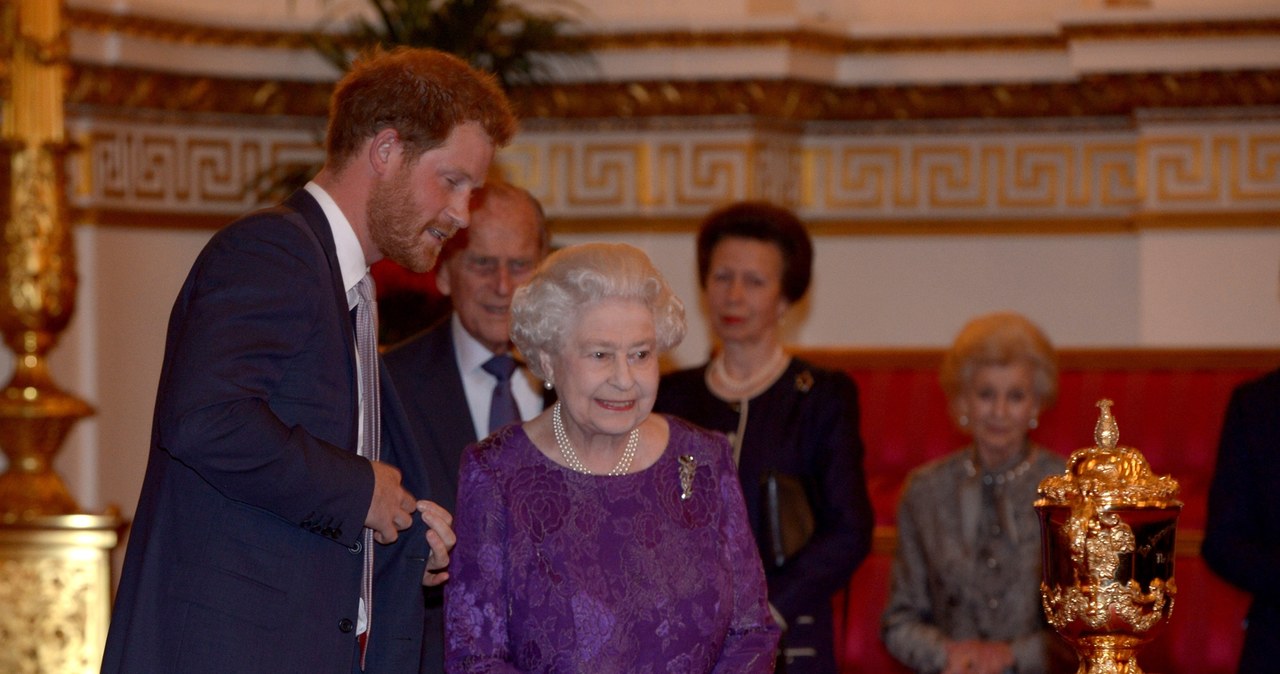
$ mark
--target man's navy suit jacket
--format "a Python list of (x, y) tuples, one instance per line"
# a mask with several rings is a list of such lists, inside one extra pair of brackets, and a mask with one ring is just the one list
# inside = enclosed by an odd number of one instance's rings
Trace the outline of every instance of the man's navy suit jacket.
[[(362, 556), (357, 551), (374, 484), (370, 463), (357, 455), (358, 411), (354, 333), (330, 227), (315, 199), (301, 190), (281, 207), (249, 215), (218, 232), (197, 258), (172, 310), (153, 423), (151, 449), (108, 636), (102, 671), (115, 673), (352, 672)], [(393, 545), (377, 545), (373, 619), (367, 672), (419, 672), (424, 628), (420, 586), (428, 550), (420, 517)], [(405, 488), (421, 499), (431, 496), (425, 469), (384, 365), (382, 372), (383, 460), (401, 468)]]
[(435, 501), (451, 513), (455, 511), (458, 474), (463, 449), (478, 440), (458, 366), (450, 319), (446, 318), (431, 328), (393, 348), (385, 354), (385, 361), (404, 407), (408, 414), (409, 425), (424, 456)]

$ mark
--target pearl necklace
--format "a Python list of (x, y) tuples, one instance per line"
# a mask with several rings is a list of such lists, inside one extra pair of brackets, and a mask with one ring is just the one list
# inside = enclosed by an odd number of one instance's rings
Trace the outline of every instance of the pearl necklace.
[(980, 468), (980, 462), (977, 458), (977, 449), (973, 448), (970, 454), (966, 459), (964, 467), (969, 478), (976, 478), (981, 471), (983, 483), (987, 485), (1003, 485), (1016, 479), (1024, 474), (1031, 466), (1031, 453), (1030, 448), (1026, 446), (1023, 450), (1023, 455), (1021, 461), (1013, 467), (999, 473), (986, 471)]
[[(554, 435), (560, 452), (569, 468), (584, 474), (595, 475), (581, 461), (572, 445), (564, 428), (562, 406), (557, 400), (552, 418)], [(636, 454), (640, 433), (638, 426), (630, 432), (626, 444), (617, 464), (605, 474), (611, 476), (620, 476), (628, 472)]]
[(725, 365), (723, 352), (717, 354), (708, 365), (704, 378), (709, 390), (720, 399), (730, 402), (736, 402), (753, 398), (771, 387), (785, 371), (790, 363), (790, 357), (778, 346), (767, 361), (753, 374), (743, 379), (736, 379), (729, 374)]

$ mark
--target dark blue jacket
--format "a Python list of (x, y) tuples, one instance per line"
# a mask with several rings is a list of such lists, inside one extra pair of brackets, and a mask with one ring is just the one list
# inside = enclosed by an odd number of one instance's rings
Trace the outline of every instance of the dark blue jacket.
[(1224, 579), (1252, 595), (1245, 641), (1238, 671), (1242, 674), (1273, 672), (1280, 661), (1280, 589), (1274, 581), (1280, 566), (1280, 384), (1280, 370), (1241, 385), (1233, 392), (1225, 416), (1214, 474), (1209, 493), (1208, 512), (1202, 555), (1208, 565)]
[[(104, 673), (352, 672), (362, 560), (353, 549), (360, 540), (374, 485), (370, 463), (357, 455), (358, 405), (353, 330), (330, 227), (315, 199), (301, 190), (280, 207), (247, 216), (217, 232), (196, 260), (172, 310), (153, 423), (150, 454), (114, 608), (103, 664)], [(368, 672), (417, 672), (421, 658), (423, 615), (420, 586), (427, 552), (422, 521), (418, 518), (395, 544), (378, 547)], [(418, 498), (430, 497), (426, 473), (387, 373), (382, 366), (383, 460), (402, 469), (404, 486)]]

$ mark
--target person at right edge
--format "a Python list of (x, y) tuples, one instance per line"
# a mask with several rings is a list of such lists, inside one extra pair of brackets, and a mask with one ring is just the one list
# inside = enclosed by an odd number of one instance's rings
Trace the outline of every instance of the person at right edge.
[(1208, 513), (1201, 553), (1208, 566), (1223, 579), (1253, 596), (1245, 622), (1245, 637), (1237, 671), (1241, 674), (1275, 673), (1280, 664), (1280, 589), (1274, 581), (1280, 562), (1280, 459), (1280, 369), (1236, 387), (1228, 404), (1221, 434), (1216, 465), (1208, 497)]
[(1057, 394), (1057, 355), (1041, 330), (1018, 313), (996, 313), (977, 317), (965, 325), (944, 357), (939, 377), (956, 425), (973, 439), (967, 446), (921, 466), (908, 475), (900, 500), (896, 520), (898, 534), (888, 597), (881, 621), (881, 637), (889, 653), (911, 670), (923, 674), (1037, 674), (1075, 671), (1075, 660), (1068, 646), (1047, 625), (1040, 601), (1041, 543), (1039, 520), (1033, 505), (1042, 478), (1065, 472), (1065, 458), (1030, 441), (1028, 431), (1038, 426), (1038, 416), (1052, 404)]
[(847, 586), (851, 576), (869, 552), (874, 521), (863, 472), (857, 387), (845, 373), (825, 370), (786, 354), (781, 344), (780, 323), (789, 308), (803, 297), (811, 279), (813, 245), (803, 224), (790, 210), (764, 202), (738, 202), (711, 213), (701, 226), (697, 239), (698, 271), (710, 314), (708, 319), (721, 347), (707, 365), (664, 375), (655, 408), (729, 435), (735, 454), (749, 518), (765, 566), (771, 610), (784, 631), (777, 670), (805, 674), (833, 674), (838, 671), (835, 659), (832, 595)]

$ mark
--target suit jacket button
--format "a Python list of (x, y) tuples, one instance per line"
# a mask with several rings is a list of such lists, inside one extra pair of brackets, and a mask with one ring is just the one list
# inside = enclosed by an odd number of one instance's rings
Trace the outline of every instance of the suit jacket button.
[(352, 632), (355, 626), (352, 620), (344, 618), (339, 621), (338, 626), (341, 632), (346, 633)]

